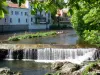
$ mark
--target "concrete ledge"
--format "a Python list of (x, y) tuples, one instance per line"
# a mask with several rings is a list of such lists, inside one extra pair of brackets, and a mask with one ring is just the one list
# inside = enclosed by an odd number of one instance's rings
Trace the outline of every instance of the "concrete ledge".
[(28, 29), (28, 25), (0, 25), (0, 32), (5, 32), (18, 31), (27, 31)]

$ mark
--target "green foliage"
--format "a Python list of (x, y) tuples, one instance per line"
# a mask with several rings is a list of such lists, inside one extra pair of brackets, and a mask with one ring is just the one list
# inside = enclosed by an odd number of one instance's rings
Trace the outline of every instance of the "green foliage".
[[(57, 9), (62, 9), (65, 5), (64, 0), (45, 0), (47, 1), (43, 0), (45, 1), (35, 0), (33, 1), (31, 0), (31, 7), (32, 5), (34, 7), (31, 12), (32, 14), (36, 14), (38, 10), (39, 11), (42, 12), (40, 11), (45, 10), (45, 12), (51, 12), (52, 16), (52, 18), (54, 18), (57, 11)], [(6, 0), (0, 0), (0, 18), (4, 18), (4, 14), (6, 13), (6, 9), (5, 11), (4, 7), (7, 3), (6, 4)], [(24, 4), (26, 0), (10, 0), (14, 3), (20, 4), (19, 5), (20, 7), (23, 2)], [(30, 1), (30, 0), (29, 0), (29, 1)]]
[(91, 44), (96, 44), (94, 45), (99, 44), (100, 44), (100, 33), (99, 35), (100, 29), (100, 0), (76, 0), (72, 1), (74, 0), (69, 0), (67, 4), (67, 5), (69, 8), (69, 15), (70, 15), (72, 16), (71, 21), (73, 25), (73, 26), (77, 32), (77, 33), (79, 36), (79, 37), (83, 39), (87, 42)]
[(14, 3), (20, 4), (19, 5), (20, 7), (23, 2), (24, 4), (26, 0), (10, 0)]
[(31, 5), (31, 6), (35, 7), (32, 9), (32, 14), (36, 14), (38, 10), (39, 11), (42, 12), (40, 11), (45, 10), (45, 12), (51, 12), (52, 18), (53, 19), (54, 19), (56, 12), (57, 14), (57, 9), (62, 9), (65, 5), (64, 0), (50, 0), (42, 1), (36, 0), (32, 2)]
[(83, 36), (85, 40), (86, 41), (90, 43), (91, 44), (100, 44), (100, 34), (98, 30), (94, 30), (88, 31), (90, 30), (86, 30), (82, 33), (84, 33), (84, 36)]
[[(0, 0), (0, 18), (4, 18), (6, 13), (7, 15), (8, 13), (7, 11), (6, 8), (8, 5), (6, 1), (7, 0)], [(10, 0), (14, 3), (18, 3), (19, 5), (20, 7), (23, 2), (24, 4), (26, 0)]]
[(11, 37), (8, 38), (8, 41), (18, 41), (23, 39), (27, 39), (40, 37), (52, 36), (57, 35), (57, 32), (53, 31), (49, 31), (51, 32), (40, 32), (32, 34), (27, 34), (15, 36), (15, 35)]
[[(82, 75), (88, 75), (88, 74), (91, 70), (93, 67), (97, 66), (97, 62), (93, 63), (90, 63), (84, 70), (83, 72), (82, 70)], [(92, 75), (96, 75), (96, 73), (92, 73)]]
[(7, 6), (6, 0), (0, 0), (0, 18), (4, 18), (4, 15), (7, 14), (6, 6)]

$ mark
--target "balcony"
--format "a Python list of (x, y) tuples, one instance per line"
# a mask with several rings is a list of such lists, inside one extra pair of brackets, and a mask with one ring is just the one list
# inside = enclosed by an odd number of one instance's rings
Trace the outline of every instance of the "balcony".
[(35, 23), (38, 24), (46, 24), (46, 17), (45, 17), (42, 15), (35, 15)]

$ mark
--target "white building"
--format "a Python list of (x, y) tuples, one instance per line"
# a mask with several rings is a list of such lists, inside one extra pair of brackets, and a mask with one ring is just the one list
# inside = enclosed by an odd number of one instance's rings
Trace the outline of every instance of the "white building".
[[(27, 0), (25, 4), (22, 4), (19, 8), (18, 4), (15, 4), (10, 1), (6, 1), (8, 2), (8, 6), (7, 9), (9, 14), (5, 15), (5, 18), (1, 19), (0, 22), (0, 27), (1, 31), (12, 31), (23, 30), (27, 30), (40, 29), (44, 29), (48, 28), (51, 22), (51, 14), (49, 13), (45, 13), (45, 11), (42, 11), (41, 14), (38, 10), (37, 15), (31, 15), (31, 11), (32, 7), (31, 7), (29, 2)], [(49, 25), (46, 24), (47, 22), (48, 24)]]

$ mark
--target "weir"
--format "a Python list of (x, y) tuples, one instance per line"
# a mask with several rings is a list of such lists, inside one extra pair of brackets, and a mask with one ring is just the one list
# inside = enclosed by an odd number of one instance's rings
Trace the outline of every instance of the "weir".
[(94, 60), (98, 57), (98, 53), (96, 48), (86, 48), (88, 49), (84, 48), (72, 49), (64, 49), (50, 48), (42, 48), (40, 49), (34, 49), (20, 50), (15, 50), (17, 51), (12, 50), (8, 50), (8, 53), (6, 57), (7, 60), (12, 60), (16, 59), (19, 60), (17, 59), (28, 60), (34, 60), (38, 62), (48, 62), (63, 61), (68, 61), (76, 63), (80, 63), (86, 60)]

